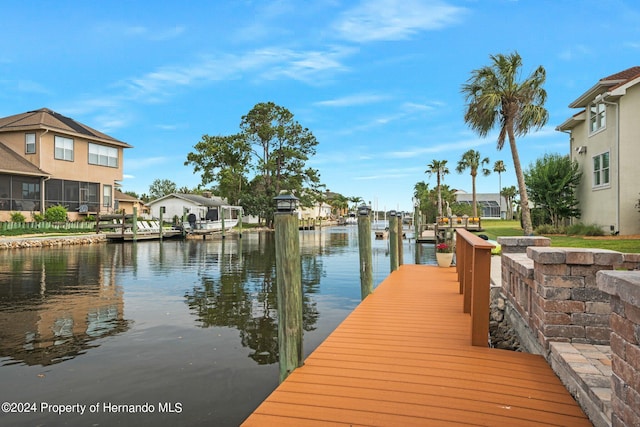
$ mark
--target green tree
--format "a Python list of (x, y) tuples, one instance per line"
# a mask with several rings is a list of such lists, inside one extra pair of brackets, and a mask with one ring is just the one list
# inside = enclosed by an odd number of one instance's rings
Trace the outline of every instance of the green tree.
[(546, 71), (541, 65), (528, 77), (522, 81), (518, 81), (522, 64), (521, 56), (516, 52), (509, 55), (490, 55), (491, 65), (472, 71), (469, 81), (461, 86), (466, 99), (465, 122), (482, 137), (486, 137), (494, 127), (499, 126), (500, 130), (497, 141), (497, 149), (501, 150), (508, 138), (519, 189), (524, 233), (530, 236), (533, 232), (527, 191), (516, 143), (516, 136), (524, 136), (532, 129), (540, 129), (548, 122), (548, 113), (544, 106), (546, 95), (543, 85), (546, 79)]
[(562, 219), (574, 217), (579, 218), (580, 212), (575, 192), (582, 175), (579, 169), (579, 165), (576, 161), (572, 161), (568, 155), (552, 154), (547, 154), (536, 160), (525, 172), (525, 180), (531, 199), (535, 206), (547, 212), (553, 227), (558, 228)]
[(262, 178), (253, 182), (258, 186), (249, 190), (254, 193), (259, 187), (263, 192), (260, 216), (268, 219), (271, 225), (275, 208), (272, 200), (282, 189), (301, 196), (303, 187), (319, 183), (319, 175), (317, 170), (304, 166), (310, 157), (315, 155), (315, 148), (318, 143), (315, 137), (309, 129), (303, 127), (294, 119), (294, 115), (288, 110), (271, 102), (256, 104), (248, 114), (242, 117), (240, 126), (243, 136), (249, 145), (254, 156), (257, 160), (254, 167)]
[(502, 189), (501, 194), (505, 199), (507, 206), (506, 205), (507, 213), (507, 219), (514, 219), (513, 206), (514, 202), (516, 195), (517, 197), (518, 192), (515, 186), (510, 186)]
[(472, 179), (472, 196), (473, 216), (478, 218), (477, 210), (476, 187), (476, 177), (479, 171), (485, 176), (489, 175), (492, 172), (484, 166), (489, 164), (489, 158), (487, 157), (481, 159), (478, 151), (471, 149), (464, 153), (461, 159), (458, 163), (456, 169), (457, 173), (462, 173), (469, 168)]
[[(498, 160), (494, 163), (493, 172), (494, 172), (498, 173), (499, 177), (499, 196), (500, 196), (502, 192), (501, 177), (501, 173), (505, 172), (506, 170), (503, 160)], [(501, 205), (502, 201), (502, 197), (499, 197), (499, 208), (500, 214), (501, 216), (502, 207)]]
[(425, 172), (430, 176), (435, 174), (437, 183), (436, 187), (437, 193), (437, 200), (438, 216), (443, 217), (442, 205), (441, 183), (445, 175), (449, 173), (449, 169), (446, 165), (448, 160), (443, 160), (439, 161), (434, 159), (431, 163), (427, 165), (427, 169)]
[(149, 188), (149, 197), (153, 200), (157, 199), (172, 193), (176, 192), (177, 188), (176, 184), (170, 180), (166, 179), (155, 179), (152, 183)]
[(195, 152), (188, 153), (185, 165), (193, 165), (195, 173), (201, 172), (202, 185), (217, 183), (217, 194), (226, 199), (233, 205), (238, 204), (243, 190), (247, 185), (247, 174), (249, 170), (251, 157), (251, 149), (244, 135), (240, 134), (225, 136), (215, 136), (203, 135), (201, 140), (194, 146)]

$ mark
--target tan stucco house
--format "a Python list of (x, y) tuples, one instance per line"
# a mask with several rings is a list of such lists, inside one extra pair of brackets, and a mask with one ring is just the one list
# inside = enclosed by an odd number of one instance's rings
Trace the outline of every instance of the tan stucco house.
[(43, 212), (50, 206), (61, 205), (67, 207), (71, 221), (89, 214), (114, 211), (114, 192), (123, 176), (123, 150), (131, 146), (92, 128), (48, 109), (44, 108), (7, 117), (0, 118), (0, 222), (9, 220), (11, 212), (22, 212), (29, 221), (32, 213)]
[(577, 191), (577, 196), (582, 214), (580, 221), (586, 224), (598, 224), (608, 233), (627, 235), (640, 234), (640, 214), (635, 206), (640, 196), (640, 119), (640, 66), (636, 66), (603, 78), (569, 105), (570, 108), (577, 108), (581, 110), (555, 129), (570, 135), (570, 157), (579, 163), (583, 176)]
[(123, 212), (127, 214), (133, 214), (135, 208), (138, 216), (144, 217), (150, 213), (149, 207), (141, 200), (128, 194), (122, 192), (116, 189), (114, 191), (114, 202), (115, 200), (114, 209), (118, 212)]

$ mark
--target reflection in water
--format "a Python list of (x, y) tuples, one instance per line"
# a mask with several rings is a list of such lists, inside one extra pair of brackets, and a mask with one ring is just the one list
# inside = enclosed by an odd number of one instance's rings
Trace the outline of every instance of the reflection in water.
[[(185, 294), (186, 302), (197, 317), (198, 324), (203, 327), (220, 326), (232, 327), (239, 330), (242, 345), (253, 350), (249, 356), (259, 364), (270, 364), (278, 362), (276, 283), (275, 274), (275, 239), (272, 233), (260, 234), (260, 245), (256, 249), (242, 253), (243, 263), (237, 262), (238, 252), (229, 254), (228, 262), (220, 262), (220, 269), (200, 271), (201, 283)], [(315, 249), (307, 250), (301, 255), (303, 296), (303, 330), (313, 331), (319, 316), (316, 303), (311, 296), (317, 292), (322, 274), (322, 261), (316, 257), (322, 246), (314, 246)], [(221, 241), (220, 253), (224, 254), (228, 241)], [(202, 258), (196, 249), (190, 252), (193, 258)]]
[(104, 251), (95, 246), (89, 246), (82, 252), (58, 248), (47, 251), (37, 250), (3, 251), (0, 256), (0, 356), (10, 358), (3, 364), (23, 363), (30, 365), (51, 365), (85, 353), (95, 339), (119, 333), (128, 329), (127, 322), (123, 318), (124, 302), (122, 288), (114, 283), (114, 270), (115, 250)]

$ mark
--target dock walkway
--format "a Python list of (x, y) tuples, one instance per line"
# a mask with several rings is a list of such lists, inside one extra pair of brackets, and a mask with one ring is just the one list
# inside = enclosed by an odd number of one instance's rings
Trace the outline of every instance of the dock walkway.
[(394, 426), (457, 425), (536, 426), (547, 425), (570, 426), (591, 426), (590, 422), (542, 356), (496, 349), (471, 346), (471, 318), (462, 311), (463, 297), (460, 293), (455, 269), (416, 265), (403, 265), (378, 286), (306, 360), (304, 366), (295, 370), (255, 411), (245, 422), (243, 426), (311, 426), (332, 424), (340, 425)]

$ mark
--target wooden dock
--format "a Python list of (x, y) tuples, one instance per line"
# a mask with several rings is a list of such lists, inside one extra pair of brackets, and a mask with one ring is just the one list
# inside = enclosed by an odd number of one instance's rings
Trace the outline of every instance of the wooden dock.
[(320, 425), (399, 426), (493, 425), (498, 426), (591, 426), (589, 421), (542, 356), (471, 345), (471, 316), (463, 311), (463, 296), (459, 291), (456, 269), (414, 265), (403, 265), (378, 286), (306, 360), (304, 365), (296, 370), (249, 416), (242, 426), (316, 426)]

